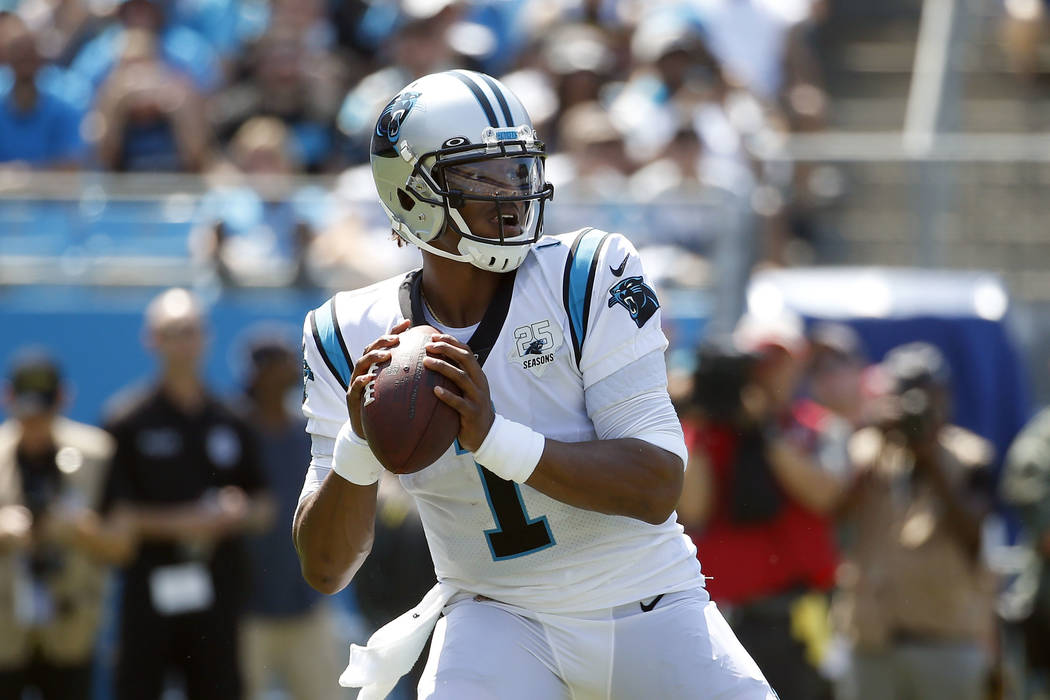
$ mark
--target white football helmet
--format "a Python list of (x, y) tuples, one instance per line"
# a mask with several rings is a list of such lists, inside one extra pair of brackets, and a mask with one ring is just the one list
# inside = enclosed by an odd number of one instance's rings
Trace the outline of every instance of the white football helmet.
[[(545, 146), (538, 139), (522, 103), (504, 85), (484, 74), (462, 70), (451, 70), (422, 77), (405, 87), (385, 108), (378, 119), (371, 141), (371, 167), (378, 193), (395, 232), (405, 240), (438, 256), (469, 263), (484, 270), (508, 272), (518, 267), (540, 235), (545, 202), (553, 197), (553, 186), (544, 179)], [(430, 244), (444, 232), (447, 224), (462, 237), (455, 252), (448, 252)]]

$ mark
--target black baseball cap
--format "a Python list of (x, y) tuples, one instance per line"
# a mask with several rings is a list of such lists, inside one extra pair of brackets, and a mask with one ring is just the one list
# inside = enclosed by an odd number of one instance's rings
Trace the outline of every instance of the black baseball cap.
[(900, 394), (915, 387), (933, 386), (947, 389), (951, 379), (951, 370), (946, 358), (936, 346), (925, 342), (913, 342), (893, 348), (886, 356), (881, 365), (895, 392)]
[(41, 351), (28, 351), (18, 356), (12, 363), (9, 373), (9, 378), (12, 401), (12, 412), (19, 415), (25, 415), (45, 412), (53, 409), (58, 404), (62, 383), (62, 376), (58, 364), (48, 353)]

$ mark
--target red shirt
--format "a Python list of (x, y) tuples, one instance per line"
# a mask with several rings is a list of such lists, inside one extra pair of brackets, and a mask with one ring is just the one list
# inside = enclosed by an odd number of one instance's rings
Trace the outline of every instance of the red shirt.
[(831, 521), (793, 501), (782, 492), (782, 505), (774, 517), (762, 523), (735, 523), (730, 518), (731, 469), (735, 460), (738, 436), (732, 427), (715, 425), (695, 426), (683, 425), (689, 452), (702, 451), (708, 459), (712, 473), (714, 511), (703, 530), (689, 532), (697, 548), (707, 580), (707, 588), (715, 602), (738, 604), (780, 593), (799, 585), (826, 591), (833, 586), (837, 559)]

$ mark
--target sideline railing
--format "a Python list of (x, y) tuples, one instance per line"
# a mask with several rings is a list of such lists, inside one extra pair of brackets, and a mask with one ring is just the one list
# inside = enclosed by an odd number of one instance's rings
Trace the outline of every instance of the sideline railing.
[[(231, 217), (230, 237), (288, 239), (296, 216), (308, 218), (322, 244), (306, 263), (325, 270), (313, 277), (318, 286), (340, 288), (382, 278), (391, 272), (389, 265), (418, 264), (402, 256), (387, 265), (370, 259), (377, 248), (384, 255), (389, 252), (389, 226), (369, 180), (352, 171), (338, 177), (241, 178), (154, 174), (52, 173), (0, 171), (0, 285), (152, 286), (217, 284), (213, 271), (189, 247), (196, 231), (222, 216)], [(625, 233), (654, 260), (655, 274), (670, 288), (702, 289), (709, 300), (703, 313), (720, 328), (728, 328), (740, 311), (746, 277), (752, 262), (754, 218), (747, 195), (700, 186), (644, 200), (621, 190), (600, 198), (562, 190), (548, 209), (544, 233), (560, 233), (588, 226)], [(289, 240), (278, 240), (271, 253), (257, 241), (238, 249), (258, 258), (258, 267), (236, 280), (237, 286), (279, 288), (293, 283), (299, 262), (289, 255)], [(259, 227), (234, 232), (239, 217), (258, 217)], [(350, 274), (340, 275), (340, 260), (349, 262)], [(278, 223), (266, 232), (270, 216)], [(251, 267), (238, 252), (243, 269)]]

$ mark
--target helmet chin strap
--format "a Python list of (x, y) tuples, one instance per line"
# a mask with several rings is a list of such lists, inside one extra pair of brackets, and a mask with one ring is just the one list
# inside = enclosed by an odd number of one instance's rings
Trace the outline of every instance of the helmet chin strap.
[(436, 247), (427, 242), (423, 241), (419, 236), (411, 235), (405, 235), (407, 227), (402, 224), (398, 224), (397, 233), (408, 243), (440, 257), (460, 262), (471, 263), (472, 259), (467, 255), (460, 253), (453, 253)]
[[(424, 240), (406, 225), (390, 214), (384, 202), (381, 203), (395, 226), (395, 230), (402, 239), (415, 246), (439, 257), (469, 264), (479, 269), (496, 272), (509, 272), (519, 267), (524, 260), (531, 246), (501, 246), (497, 244), (485, 244), (462, 235), (456, 247), (459, 252), (466, 243), (469, 251), (453, 253), (439, 248)], [(452, 221), (447, 221), (445, 226), (450, 226), (459, 234), (455, 227), (460, 226), (469, 231), (469, 227), (458, 211), (450, 207), (447, 211), (451, 216)], [(487, 260), (494, 260), (493, 264), (488, 264)], [(443, 230), (434, 240), (441, 237)], [(498, 261), (505, 261), (501, 266)]]
[[(457, 250), (466, 243), (470, 247), (476, 247), (475, 254), (463, 253), (452, 253), (437, 247), (416, 237), (415, 239), (402, 235), (403, 239), (421, 249), (443, 258), (465, 263), (486, 271), (499, 272), (509, 272), (520, 266), (528, 252), (527, 248), (520, 253), (515, 250), (513, 254), (499, 246), (491, 246), (493, 250), (483, 250), (477, 242), (466, 238), (461, 238)], [(507, 265), (501, 266), (484, 264), (487, 259), (494, 259), (498, 261), (507, 260)], [(513, 260), (513, 265), (509, 264)]]
[(450, 207), (446, 210), (451, 220), (448, 225), (461, 236), (457, 248), (473, 266), (483, 270), (503, 273), (512, 271), (521, 265), (531, 245), (515, 246), (508, 246), (495, 243), (485, 243), (463, 234), (463, 231), (470, 232), (470, 228), (460, 212), (454, 208)]

